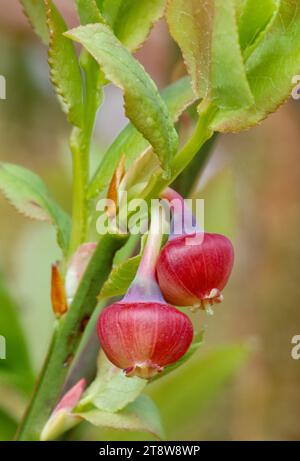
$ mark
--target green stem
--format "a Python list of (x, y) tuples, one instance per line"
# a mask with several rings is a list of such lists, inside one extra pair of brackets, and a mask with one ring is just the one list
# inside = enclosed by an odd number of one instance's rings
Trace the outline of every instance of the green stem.
[(74, 299), (67, 314), (58, 321), (49, 352), (37, 384), (29, 407), (18, 430), (17, 436), (17, 440), (38, 440), (42, 429), (49, 417), (54, 406), (60, 396), (63, 385), (68, 372), (73, 361), (74, 355), (80, 342), (86, 321), (91, 315), (97, 304), (97, 296), (104, 282), (110, 273), (115, 252), (125, 243), (127, 237), (108, 234), (102, 237), (90, 262)]
[(172, 184), (172, 187), (182, 195), (182, 196), (187, 197), (191, 194), (193, 190), (201, 176), (209, 158), (213, 151), (213, 147), (216, 141), (218, 134), (214, 132), (214, 135), (204, 143), (187, 167), (183, 170)]
[(86, 196), (86, 186), (88, 179), (88, 161), (90, 144), (87, 133), (86, 135), (81, 129), (77, 127), (73, 129), (70, 140), (70, 148), (72, 153), (73, 163), (73, 194), (72, 217), (72, 227), (69, 254), (71, 255), (81, 243), (83, 243), (85, 239), (87, 226), (87, 211), (85, 194)]
[(190, 139), (174, 158), (171, 164), (172, 176), (172, 183), (176, 178), (187, 166), (192, 160), (199, 150), (208, 139), (213, 135), (213, 131), (210, 127), (211, 120), (215, 114), (216, 110), (213, 106), (208, 106), (205, 111), (201, 112), (194, 132)]
[(210, 105), (200, 112), (199, 118), (196, 127), (192, 136), (179, 152), (178, 152), (171, 163), (171, 177), (165, 180), (161, 175), (158, 179), (151, 193), (151, 197), (156, 197), (177, 178), (180, 173), (184, 170), (207, 140), (211, 138), (214, 133), (210, 127), (210, 123), (216, 111), (216, 107)]
[(88, 210), (88, 206), (86, 196), (86, 191), (89, 179), (89, 164), (91, 141), (97, 111), (102, 99), (102, 87), (98, 65), (90, 55), (84, 52), (81, 57), (81, 66), (85, 73), (85, 81), (86, 85), (85, 92), (84, 117), (84, 125), (82, 129), (75, 127), (72, 132), (70, 140), (70, 147), (73, 159), (73, 186), (72, 227), (69, 252), (69, 256), (76, 250), (79, 245), (85, 241), (87, 232)]

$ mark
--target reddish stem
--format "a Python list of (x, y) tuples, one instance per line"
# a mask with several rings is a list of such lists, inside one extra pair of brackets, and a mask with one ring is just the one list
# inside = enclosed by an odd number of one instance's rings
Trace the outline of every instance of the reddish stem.
[(163, 213), (162, 208), (158, 207), (152, 210), (151, 220), (151, 224), (147, 240), (141, 261), (135, 277), (127, 293), (123, 299), (123, 302), (150, 301), (165, 302), (162, 295), (156, 280), (156, 264), (160, 251), (163, 238)]
[(187, 204), (185, 199), (176, 191), (168, 187), (161, 193), (161, 198), (165, 199), (168, 201), (173, 212), (173, 218), (169, 240), (171, 240), (179, 236), (192, 234), (201, 232), (201, 229), (197, 225), (196, 220), (191, 209)]

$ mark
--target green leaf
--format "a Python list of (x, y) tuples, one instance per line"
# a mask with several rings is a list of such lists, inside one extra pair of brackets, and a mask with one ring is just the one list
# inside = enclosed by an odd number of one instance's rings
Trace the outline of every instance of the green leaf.
[(17, 424), (15, 420), (9, 415), (0, 409), (0, 441), (11, 441), (13, 438), (17, 428)]
[(96, 0), (76, 0), (76, 4), (80, 19), (81, 24), (98, 23), (103, 23), (104, 19), (101, 14), (97, 4)]
[[(121, 296), (126, 293), (134, 278), (136, 274), (147, 239), (148, 235), (145, 233), (141, 239), (141, 248), (139, 254), (124, 261), (124, 260), (115, 264), (108, 278), (104, 284), (99, 295), (98, 300)], [(137, 237), (135, 234), (130, 237)]]
[(51, 80), (56, 90), (57, 95), (63, 110), (67, 115), (70, 123), (79, 127), (82, 126), (83, 113), (82, 98), (82, 80), (80, 68), (74, 46), (71, 41), (66, 38), (63, 34), (68, 29), (62, 17), (51, 0), (45, 0), (48, 21), (47, 22), (50, 36), (49, 43), (49, 63)]
[(117, 265), (125, 261), (134, 254), (136, 248), (137, 248), (140, 241), (140, 235), (130, 235), (127, 242), (116, 254), (114, 260), (114, 265)]
[(124, 91), (125, 110), (128, 117), (136, 127), (151, 144), (163, 167), (166, 173), (169, 174), (169, 163), (177, 149), (178, 141), (178, 137), (169, 115), (167, 108), (161, 97), (154, 83), (139, 63), (116, 38), (107, 26), (101, 24), (92, 24), (94, 25), (81, 26), (68, 32), (66, 36), (79, 42), (88, 50), (101, 66), (107, 78)]
[(274, 17), (279, 5), (279, 0), (262, 0), (258, 2), (255, 0), (246, 0), (241, 12), (238, 22), (239, 33), (241, 49), (242, 49), (244, 57), (250, 54), (251, 49), (254, 49), (258, 44), (260, 40), (262, 40), (267, 27), (273, 17)]
[(18, 308), (5, 287), (1, 274), (0, 275), (0, 304), (1, 308), (0, 323), (0, 336), (5, 339), (6, 351), (6, 359), (0, 359), (0, 382), (13, 387), (26, 393), (30, 393), (34, 382), (34, 377), (31, 365), (27, 346), (22, 328), (18, 317)]
[(175, 82), (164, 89), (162, 93), (162, 96), (166, 104), (174, 122), (177, 122), (178, 119), (183, 112), (198, 99), (195, 95), (192, 89), (191, 79), (188, 76), (184, 76)]
[(103, 8), (103, 4), (105, 0), (95, 0), (98, 8), (101, 12)]
[[(137, 197), (141, 199), (145, 198), (152, 189), (158, 177), (161, 175), (162, 171), (157, 158), (154, 154), (152, 149), (150, 148), (142, 153), (132, 164), (122, 180), (120, 184), (118, 193), (120, 205), (120, 209), (124, 203), (123, 195), (125, 191), (127, 195), (124, 198), (129, 202)], [(147, 210), (141, 210), (141, 214), (147, 214)], [(130, 221), (128, 224), (130, 230)]]
[(219, 111), (212, 124), (212, 128), (218, 131), (236, 131), (248, 128), (255, 125), (277, 109), (290, 95), (294, 85), (292, 77), (300, 73), (300, 10), (298, 2), (281, 0), (279, 6), (262, 39), (246, 60), (245, 65), (247, 76), (255, 102), (250, 108), (234, 111)]
[(193, 358), (171, 375), (156, 381), (147, 388), (147, 392), (160, 409), (163, 422), (169, 436), (174, 438), (174, 432), (178, 423), (178, 414), (180, 418), (181, 425), (191, 421), (193, 417), (198, 416), (208, 402), (217, 395), (234, 375), (249, 355), (249, 346), (244, 344), (230, 344), (225, 346), (221, 346), (212, 351), (208, 352), (201, 357), (196, 353)]
[(100, 300), (123, 295), (127, 290), (134, 278), (139, 265), (141, 259), (141, 255), (139, 255), (134, 257), (130, 258), (126, 261), (119, 264), (113, 268), (109, 277), (103, 286), (98, 299)]
[[(80, 61), (81, 66), (85, 74), (85, 99), (84, 103), (85, 115), (85, 120), (86, 124), (85, 129), (91, 132), (94, 124), (95, 116), (98, 108), (101, 104), (103, 99), (103, 86), (105, 82), (105, 78), (96, 61), (85, 49), (81, 54)], [(95, 0), (76, 0), (77, 10), (82, 24), (97, 23), (103, 23), (104, 19), (102, 16)]]
[(31, 25), (38, 36), (40, 37), (44, 44), (48, 45), (49, 37), (47, 22), (46, 11), (44, 1), (38, 0), (20, 0), (24, 11)]
[(201, 97), (209, 101), (222, 110), (246, 107), (253, 103), (253, 99), (246, 75), (239, 40), (235, 7), (233, 0), (224, 1), (220, 0), (169, 0), (167, 11), (167, 19), (171, 34), (181, 49), (196, 92)]
[(85, 406), (89, 407), (91, 403), (97, 408), (104, 411), (113, 413), (123, 409), (130, 403), (131, 403), (138, 397), (145, 387), (147, 382), (141, 378), (135, 377), (129, 379), (125, 376), (124, 372), (110, 363), (103, 352), (100, 352), (98, 362), (98, 373), (95, 379), (85, 393), (77, 408), (81, 410)]
[(117, 16), (122, 4), (123, 0), (98, 0), (98, 6), (100, 9), (108, 24), (113, 28), (113, 25), (116, 20)]
[(237, 20), (239, 21), (240, 18), (242, 14), (244, 8), (247, 1), (248, 0), (234, 0), (235, 7), (236, 11)]
[[(136, 130), (132, 124), (128, 124), (115, 140), (106, 153), (101, 163), (92, 180), (88, 190), (88, 198), (94, 197), (109, 185), (111, 178), (122, 155), (125, 155), (127, 162), (127, 166), (131, 164), (134, 159), (150, 145), (143, 136)], [(183, 111), (193, 103), (196, 99), (191, 87), (191, 82), (189, 77), (184, 77), (167, 87), (162, 93), (162, 97), (166, 104), (172, 118), (175, 123)]]
[(58, 242), (64, 252), (67, 251), (70, 232), (70, 221), (69, 217), (50, 196), (48, 191), (45, 185), (39, 177), (30, 171), (22, 167), (16, 165), (5, 163), (0, 163), (0, 189), (15, 208), (24, 215), (30, 218), (42, 221), (46, 221), (54, 224), (57, 230), (57, 234)]
[(103, 0), (102, 13), (118, 38), (129, 50), (134, 51), (145, 41), (150, 31), (152, 26), (163, 14), (165, 6), (166, 0), (110, 0)]
[(95, 426), (102, 426), (117, 429), (135, 431), (148, 432), (154, 435), (160, 439), (164, 437), (163, 431), (158, 410), (156, 406), (150, 398), (144, 395), (140, 395), (134, 402), (130, 404), (124, 409), (116, 413), (105, 412), (98, 410), (92, 410), (81, 413), (75, 413)]

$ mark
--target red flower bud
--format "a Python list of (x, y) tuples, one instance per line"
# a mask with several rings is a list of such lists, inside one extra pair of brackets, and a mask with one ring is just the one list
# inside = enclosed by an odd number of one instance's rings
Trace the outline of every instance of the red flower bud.
[(98, 321), (98, 333), (101, 345), (110, 361), (118, 367), (123, 368), (127, 376), (135, 375), (147, 379), (162, 371), (164, 367), (177, 361), (189, 349), (193, 336), (193, 328), (188, 316), (161, 301), (145, 301), (141, 302), (129, 301), (124, 300), (105, 308), (102, 312)]
[(86, 384), (85, 379), (81, 379), (64, 395), (53, 411), (50, 417), (42, 430), (40, 438), (42, 442), (43, 441), (55, 440), (57, 438), (65, 432), (69, 430), (81, 422), (81, 417), (71, 412), (76, 406), (80, 400), (85, 388)]
[(53, 412), (53, 414), (54, 414), (61, 410), (66, 410), (70, 411), (76, 406), (80, 399), (83, 393), (86, 386), (86, 382), (85, 379), (80, 379), (61, 399), (55, 408)]
[(184, 235), (171, 239), (165, 246), (159, 256), (156, 268), (157, 279), (163, 295), (166, 301), (177, 306), (191, 306), (205, 308), (215, 303), (221, 302), (223, 298), (221, 291), (226, 285), (232, 269), (234, 257), (234, 253), (232, 245), (229, 239), (222, 235), (209, 233), (201, 233), (196, 235), (199, 237), (199, 243), (195, 240), (196, 234), (192, 235)]

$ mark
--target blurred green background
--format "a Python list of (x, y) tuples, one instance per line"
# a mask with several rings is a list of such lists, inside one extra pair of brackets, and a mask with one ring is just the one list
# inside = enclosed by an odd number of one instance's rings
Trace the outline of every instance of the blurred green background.
[[(291, 359), (291, 338), (300, 333), (300, 243), (299, 239), (300, 219), (300, 102), (290, 101), (260, 126), (245, 133), (219, 137), (214, 146), (214, 153), (204, 173), (193, 189), (192, 196), (205, 199), (205, 222), (207, 230), (226, 234), (233, 239), (236, 253), (236, 261), (232, 278), (225, 292), (225, 301), (215, 309), (215, 316), (199, 315), (195, 321), (201, 328), (206, 327), (205, 341), (196, 357), (178, 371), (148, 387), (148, 392), (160, 408), (169, 440), (282, 440), (300, 440), (300, 362)], [(0, 195), (0, 334), (6, 337), (7, 360), (0, 360), (0, 440), (11, 440), (32, 389), (34, 379), (46, 352), (53, 324), (50, 302), (50, 266), (59, 256), (54, 233), (47, 225), (25, 220)], [(6, 77), (7, 100), (0, 100), (0, 160), (19, 164), (33, 170), (42, 177), (57, 200), (69, 211), (71, 191), (70, 156), (67, 143), (69, 129), (60, 110), (49, 82), (46, 51), (37, 41), (27, 25), (17, 0), (0, 0), (0, 74)], [(177, 50), (167, 34), (164, 22), (159, 22), (153, 30), (148, 41), (138, 53), (138, 57), (161, 88), (182, 72), (177, 64)], [(93, 152), (93, 165), (97, 163), (106, 147), (126, 122), (122, 107), (122, 98), (118, 90), (109, 87), (97, 122)], [(70, 440), (151, 440), (150, 435), (97, 429), (85, 424), (68, 434)], [(71, 25), (76, 22), (70, 0), (58, 2)]]

